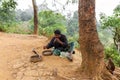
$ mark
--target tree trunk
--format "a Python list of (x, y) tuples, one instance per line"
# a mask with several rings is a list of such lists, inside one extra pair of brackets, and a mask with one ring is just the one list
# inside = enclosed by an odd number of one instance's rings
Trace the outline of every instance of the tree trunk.
[(116, 28), (115, 31), (114, 38), (113, 36), (114, 43), (117, 49), (118, 49), (118, 44), (120, 41), (120, 29), (118, 28)]
[(104, 61), (104, 50), (103, 46), (100, 41), (98, 37), (97, 29), (96, 26), (95, 9), (95, 0), (79, 0), (79, 12), (78, 10), (79, 14), (79, 34), (80, 36), (79, 41), (80, 45), (80, 49), (82, 56), (82, 61), (80, 69), (80, 78), (81, 76), (80, 80), (119, 80), (120, 77), (118, 75), (120, 74), (112, 74), (107, 70), (106, 65)]
[(81, 70), (84, 76), (85, 74), (87, 77), (92, 79), (96, 77), (100, 76), (101, 73), (103, 69), (104, 65), (104, 51), (103, 46), (100, 41), (98, 37), (96, 26), (95, 10), (95, 0), (79, 0), (79, 25), (80, 31), (79, 29), (80, 39), (79, 38), (80, 46), (80, 50), (82, 54), (82, 59)]
[(34, 34), (36, 34), (37, 36), (38, 32), (38, 20), (37, 9), (36, 0), (32, 0), (33, 7), (34, 13)]

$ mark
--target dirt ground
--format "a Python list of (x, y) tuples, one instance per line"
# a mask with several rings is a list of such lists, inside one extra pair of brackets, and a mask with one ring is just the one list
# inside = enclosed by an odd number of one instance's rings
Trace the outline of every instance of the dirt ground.
[[(68, 61), (66, 58), (60, 58), (62, 57), (51, 55), (53, 56), (43, 56), (41, 53), (43, 51), (42, 47), (47, 44), (48, 40), (46, 37), (42, 36), (25, 35), (15, 34), (0, 33), (0, 80), (56, 80), (53, 75), (54, 73), (58, 73), (56, 74), (60, 76), (59, 77), (58, 80), (78, 80), (75, 78), (69, 78), (70, 76), (74, 74), (74, 73), (80, 65), (81, 61), (81, 56), (79, 52), (77, 51), (76, 50), (76, 54), (73, 55), (73, 62)], [(33, 48), (37, 48), (35, 47), (41, 47), (36, 51), (38, 51), (40, 55), (42, 55), (43, 59), (41, 62), (36, 63), (32, 63), (28, 60), (31, 58), (29, 57), (33, 55), (32, 50)], [(61, 77), (63, 78), (60, 78)]]

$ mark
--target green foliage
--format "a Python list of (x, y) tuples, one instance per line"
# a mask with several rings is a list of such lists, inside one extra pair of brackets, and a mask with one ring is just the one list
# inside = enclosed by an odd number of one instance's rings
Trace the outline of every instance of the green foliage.
[(2, 0), (0, 3), (1, 3), (0, 6), (0, 31), (6, 31), (9, 26), (10, 26), (12, 21), (14, 20), (14, 14), (15, 16), (14, 11), (14, 10), (17, 4), (14, 0), (9, 0), (5, 1), (7, 0)]
[(120, 67), (120, 55), (114, 46), (109, 47), (105, 48), (105, 59), (112, 58), (114, 63), (115, 63), (115, 65)]
[(33, 15), (33, 10), (32, 12), (31, 8), (23, 10), (20, 9), (16, 10), (16, 16), (15, 14), (16, 20), (17, 21), (27, 21), (31, 20)]
[(17, 4), (14, 0), (3, 0), (2, 5), (3, 10), (4, 9), (11, 10), (15, 9)]
[[(117, 47), (116, 43), (119, 42), (120, 42), (120, 17), (119, 19), (120, 13), (120, 5), (118, 5), (114, 10), (114, 11), (113, 15), (109, 16), (108, 16), (103, 13), (100, 14), (100, 21), (101, 25), (100, 28), (102, 28), (100, 32), (99, 30), (99, 36), (101, 37), (102, 41), (103, 43), (104, 41), (105, 47), (105, 59), (112, 58), (114, 63), (116, 63), (114, 64), (120, 67), (120, 54), (117, 50), (118, 45)], [(114, 42), (114, 45), (111, 43)], [(107, 43), (107, 47), (106, 45)], [(112, 39), (114, 40), (111, 40)]]
[(30, 34), (31, 32), (29, 28), (27, 27), (26, 22), (22, 23), (24, 22), (18, 23), (15, 22), (13, 23), (8, 27), (6, 28), (6, 32), (11, 33), (24, 34)]
[(67, 3), (68, 4), (69, 3), (73, 3), (71, 4), (75, 3), (78, 3), (78, 0), (67, 0), (66, 4)]
[(104, 30), (106, 28), (113, 30), (115, 29), (113, 28), (119, 28), (120, 24), (120, 18), (115, 16), (115, 15), (110, 16), (106, 16), (106, 15), (102, 13), (100, 16), (101, 17), (100, 21)]
[(63, 16), (59, 13), (55, 13), (52, 11), (43, 11), (39, 13), (39, 25), (44, 28), (48, 26), (53, 26), (57, 24), (57, 25), (60, 24), (58, 25), (63, 25), (65, 20), (65, 17)]
[(4, 22), (0, 22), (0, 31), (6, 32), (6, 31), (10, 24)]
[(14, 12), (15, 7), (16, 8), (17, 3), (13, 0), (7, 0), (9, 1), (3, 0), (1, 5), (0, 6), (0, 13), (1, 11), (0, 16), (0, 21), (6, 21), (4, 22), (8, 21), (13, 20)]
[(116, 16), (120, 16), (120, 5), (118, 5), (114, 10), (115, 17)]
[[(61, 13), (56, 13), (52, 11), (41, 11), (38, 16), (39, 18), (38, 17), (39, 21), (39, 33), (40, 35), (44, 35), (48, 37), (52, 36), (55, 29), (59, 29), (63, 32), (61, 33), (64, 33), (66, 32), (65, 21), (65, 17), (60, 14)], [(33, 18), (31, 21), (31, 29), (33, 29)]]
[(113, 36), (114, 42), (114, 43), (118, 49), (117, 43), (120, 42), (120, 17), (119, 19), (120, 13), (120, 5), (118, 5), (114, 10), (114, 12), (112, 16), (106, 16), (104, 13), (100, 14), (100, 18), (102, 18), (100, 20), (101, 26), (103, 29), (107, 29), (111, 30)]
[[(100, 41), (101, 41), (105, 48), (106, 47), (111, 46), (113, 43), (113, 36), (111, 31), (107, 29), (101, 29), (102, 27), (101, 26), (97, 26), (97, 29)], [(107, 37), (106, 38), (106, 36), (107, 36)]]
[(79, 49), (80, 45), (79, 47), (78, 38), (79, 35), (78, 34), (74, 34), (74, 36), (68, 36), (68, 41), (70, 42), (74, 42), (75, 44), (75, 48)]
[(74, 34), (78, 34), (78, 29), (79, 31), (78, 24), (78, 11), (77, 11), (75, 12), (74, 13), (74, 14), (72, 18), (68, 19), (67, 24), (67, 34), (71, 36), (74, 36)]
[(67, 27), (67, 32), (68, 40), (71, 42), (75, 42), (75, 47), (78, 48), (79, 48), (78, 37), (79, 39), (79, 35), (78, 32), (79, 34), (78, 29), (79, 31), (78, 22), (78, 11), (75, 11), (73, 17), (71, 17), (71, 18), (67, 20), (67, 25), (66, 29)]

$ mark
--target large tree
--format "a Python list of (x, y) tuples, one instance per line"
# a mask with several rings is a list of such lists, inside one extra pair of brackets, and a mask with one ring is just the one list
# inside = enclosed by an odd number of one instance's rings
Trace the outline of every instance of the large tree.
[(79, 14), (79, 32), (80, 36), (79, 41), (80, 45), (80, 49), (82, 56), (82, 61), (80, 70), (81, 74), (80, 73), (81, 77), (81, 80), (119, 80), (113, 76), (113, 75), (109, 73), (105, 66), (104, 59), (104, 50), (103, 46), (100, 41), (98, 37), (98, 35), (96, 27), (95, 9), (95, 0), (79, 0), (79, 12), (78, 10)]
[(34, 34), (38, 34), (38, 20), (37, 9), (36, 0), (32, 0), (34, 12)]

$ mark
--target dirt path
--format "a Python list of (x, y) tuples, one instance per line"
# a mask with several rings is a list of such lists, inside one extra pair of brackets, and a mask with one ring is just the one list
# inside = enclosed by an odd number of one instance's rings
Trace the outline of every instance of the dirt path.
[[(39, 55), (43, 51), (42, 46), (46, 44), (47, 40), (47, 38), (42, 36), (37, 37), (32, 35), (24, 35), (12, 34), (0, 33), (0, 80), (54, 80), (52, 75), (55, 71), (59, 74), (58, 75), (63, 77), (69, 80), (76, 80), (75, 78), (73, 79), (69, 79), (69, 78), (76, 69), (76, 68), (80, 66), (81, 59), (79, 58), (81, 57), (78, 51), (75, 55), (73, 55), (74, 60), (73, 62), (69, 62), (66, 58), (62, 58), (58, 56), (43, 56), (43, 60), (42, 62), (34, 63), (30, 63), (29, 60), (30, 56), (34, 53), (31, 52), (32, 49), (36, 47), (40, 47), (40, 49), (38, 49)], [(60, 78), (59, 78), (58, 80), (64, 80)]]

